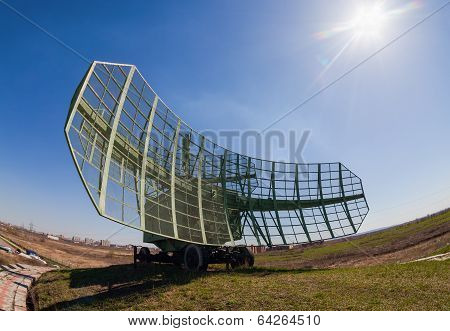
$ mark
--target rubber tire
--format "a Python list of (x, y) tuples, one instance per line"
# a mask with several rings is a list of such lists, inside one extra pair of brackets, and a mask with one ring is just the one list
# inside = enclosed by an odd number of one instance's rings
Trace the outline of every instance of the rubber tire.
[(185, 249), (184, 252), (184, 256), (183, 260), (184, 264), (184, 268), (188, 271), (194, 272), (198, 272), (204, 270), (205, 265), (208, 266), (205, 263), (205, 258), (202, 249), (198, 246), (193, 244), (189, 244)]
[(250, 268), (252, 268), (254, 265), (254, 256), (252, 255), (250, 255), (246, 257), (246, 266)]
[(237, 260), (233, 258), (230, 263), (230, 266), (232, 270), (236, 269), (237, 268), (241, 265)]
[(255, 262), (254, 256), (251, 251), (247, 248), (245, 248), (245, 266), (251, 268), (254, 266), (254, 262)]
[(142, 247), (139, 251), (138, 255), (137, 253), (137, 258), (139, 262), (148, 262), (149, 258), (151, 254), (149, 248), (147, 247)]

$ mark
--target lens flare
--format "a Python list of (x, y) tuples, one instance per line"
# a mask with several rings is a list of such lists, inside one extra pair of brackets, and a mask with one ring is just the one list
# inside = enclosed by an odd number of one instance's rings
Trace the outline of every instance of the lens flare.
[(394, 23), (394, 19), (410, 11), (422, 7), (422, 0), (415, 0), (406, 3), (401, 6), (394, 8), (385, 8), (386, 1), (373, 1), (362, 6), (356, 9), (351, 19), (339, 23), (327, 30), (314, 33), (314, 37), (318, 40), (325, 40), (340, 36), (344, 36), (343, 44), (334, 55), (328, 54), (319, 54), (317, 57), (323, 68), (316, 80), (320, 80), (325, 74), (350, 47), (353, 44), (367, 42), (375, 42), (382, 38), (388, 27)]
[(407, 3), (400, 7), (389, 9), (383, 7), (384, 2), (375, 2), (371, 4), (367, 4), (358, 8), (351, 19), (337, 24), (333, 27), (327, 30), (321, 31), (314, 33), (314, 37), (319, 40), (324, 40), (335, 36), (342, 33), (350, 33), (369, 36), (379, 35), (389, 23), (388, 21), (407, 12), (420, 8), (423, 2), (422, 0), (415, 0)]
[(387, 14), (379, 3), (370, 6), (366, 6), (359, 8), (355, 16), (350, 25), (352, 29), (357, 36), (379, 36), (384, 26), (385, 21), (387, 16), (385, 15)]

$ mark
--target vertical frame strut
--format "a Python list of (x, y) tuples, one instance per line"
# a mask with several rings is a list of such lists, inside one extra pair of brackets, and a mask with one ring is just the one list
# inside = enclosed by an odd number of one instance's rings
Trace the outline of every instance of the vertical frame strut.
[(287, 244), (282, 227), (279, 215), (277, 203), (276, 199), (275, 174), (275, 162), (272, 162), (271, 181), (272, 191), (273, 205), (275, 213), (278, 226), (278, 229), (281, 237), (284, 244), (287, 245)]
[(341, 192), (343, 200), (344, 207), (346, 214), (347, 217), (353, 229), (354, 233), (358, 232), (357, 231), (353, 221), (348, 207), (347, 200), (345, 194), (343, 182), (342, 171), (342, 165), (343, 164), (339, 163), (339, 180)]
[(145, 194), (146, 182), (146, 173), (148, 158), (148, 154), (151, 132), (154, 118), (158, 102), (158, 97), (156, 94), (155, 96), (150, 113), (147, 126), (146, 135), (143, 153), (142, 162), (141, 172), (140, 177), (141, 177), (140, 184), (140, 205), (141, 225), (141, 229), (145, 229), (145, 210), (146, 198)]
[(173, 145), (172, 157), (171, 170), (171, 203), (173, 227), (174, 232), (174, 236), (177, 240), (179, 238), (178, 233), (177, 221), (176, 212), (176, 199), (175, 194), (176, 194), (175, 190), (176, 174), (175, 176), (176, 166), (177, 153), (178, 141), (179, 133), (181, 124), (181, 120), (179, 119), (177, 124), (176, 131), (174, 136)]
[(323, 215), (322, 215), (325, 221), (327, 227), (333, 239), (335, 237), (330, 224), (325, 206), (323, 202), (323, 193), (321, 175), (321, 165), (319, 162), (318, 167), (318, 185), (320, 196), (321, 205), (323, 213)]
[(227, 150), (225, 150), (223, 156), (221, 160), (221, 178), (222, 190), (224, 207), (224, 211), (227, 227), (229, 233), (231, 245), (233, 246), (235, 245), (233, 236), (230, 225), (230, 220), (228, 212), (227, 200), (226, 183), (226, 166), (227, 154)]
[(301, 203), (300, 194), (299, 181), (298, 164), (296, 164), (295, 167), (295, 189), (297, 198), (297, 202), (301, 219), (300, 222), (309, 242), (311, 242), (312, 241), (306, 225), (305, 218), (303, 213), (303, 209)]
[(272, 246), (272, 243), (269, 229), (268, 228), (265, 216), (263, 211), (260, 211), (261, 218), (263, 222), (267, 237), (267, 239), (266, 243), (270, 246)]
[(105, 213), (106, 195), (111, 157), (114, 146), (118, 125), (120, 121), (123, 106), (125, 102), (129, 87), (135, 71), (136, 67), (132, 65), (128, 74), (123, 88), (120, 95), (119, 101), (111, 130), (107, 152), (105, 158), (105, 164), (103, 170), (102, 177), (102, 181), (100, 193), (99, 204), (99, 209), (101, 213)]
[(256, 221), (255, 217), (253, 213), (253, 204), (251, 196), (251, 179), (250, 175), (251, 159), (252, 158), (248, 157), (247, 160), (246, 178), (247, 184), (247, 198), (248, 210), (247, 212), (252, 222), (254, 230), (254, 233), (258, 243), (258, 246), (261, 246), (261, 243), (260, 238), (258, 233), (260, 233), (267, 245), (267, 241), (262, 232), (257, 221)]
[[(91, 76), (97, 63), (93, 62), (89, 68), (82, 82), (78, 88), (76, 93), (76, 97), (72, 102), (71, 109), (72, 109), (76, 110), (78, 107), (84, 92), (89, 82)], [(72, 111), (69, 116), (67, 120), (65, 131), (67, 136), (69, 133), (70, 128), (72, 125), (73, 119), (76, 113), (76, 111)], [(72, 146), (69, 139), (69, 145)]]
[(204, 219), (203, 215), (202, 192), (202, 176), (203, 158), (204, 142), (204, 138), (202, 135), (200, 145), (200, 149), (198, 155), (198, 163), (197, 178), (198, 176), (197, 184), (198, 204), (199, 214), (200, 224), (202, 236), (203, 243), (206, 244), (207, 240), (205, 230)]

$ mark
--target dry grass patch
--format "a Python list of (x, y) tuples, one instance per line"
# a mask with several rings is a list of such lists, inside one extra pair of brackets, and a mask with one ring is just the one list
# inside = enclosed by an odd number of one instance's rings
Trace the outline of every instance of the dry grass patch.
[(39, 309), (60, 310), (450, 310), (450, 276), (449, 271), (450, 261), (443, 262), (421, 262), (405, 264), (394, 264), (355, 268), (343, 268), (323, 270), (291, 270), (264, 268), (238, 270), (230, 273), (222, 270), (212, 271), (202, 275), (189, 274), (175, 267), (167, 265), (142, 266), (137, 271), (130, 266), (115, 266), (104, 268), (54, 271), (43, 275), (33, 290)]
[(8, 228), (2, 231), (2, 235), (22, 247), (34, 250), (40, 255), (63, 266), (73, 268), (110, 266), (108, 265), (131, 263), (133, 251), (121, 248), (90, 246), (82, 244), (78, 244), (64, 240), (56, 241), (49, 239), (44, 235), (27, 231), (27, 230), (15, 228)]

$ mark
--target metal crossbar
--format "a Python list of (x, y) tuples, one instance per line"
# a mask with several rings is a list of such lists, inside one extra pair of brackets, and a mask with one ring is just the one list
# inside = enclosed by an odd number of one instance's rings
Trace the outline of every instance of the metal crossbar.
[[(72, 101), (65, 132), (77, 169), (91, 199), (101, 215), (144, 232), (153, 240), (172, 239), (176, 241), (218, 246), (228, 244), (265, 245), (269, 246), (305, 243), (347, 236), (357, 232), (369, 210), (360, 178), (340, 163), (302, 164), (277, 162), (253, 158), (226, 150), (193, 130), (172, 112), (156, 94), (134, 66), (94, 62), (79, 85)], [(133, 225), (131, 220), (140, 219), (140, 225)]]

